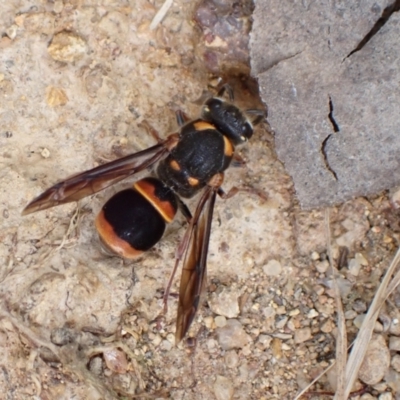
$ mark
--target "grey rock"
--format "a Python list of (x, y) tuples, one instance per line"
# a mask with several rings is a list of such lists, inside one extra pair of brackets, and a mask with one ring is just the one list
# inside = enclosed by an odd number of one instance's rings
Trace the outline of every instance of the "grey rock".
[(276, 151), (294, 180), (296, 191), (303, 208), (310, 208), (336, 204), (353, 197), (374, 193), (400, 184), (399, 153), (400, 147), (398, 110), (400, 105), (400, 95), (394, 88), (400, 77), (400, 62), (398, 40), (400, 33), (400, 16), (394, 12), (384, 26), (358, 51), (353, 52), (378, 20), (390, 2), (367, 0), (361, 3), (348, 1), (333, 4), (325, 0), (314, 2), (305, 1), (295, 3), (257, 0), (251, 42), (252, 71), (259, 81), (261, 95), (269, 109), (269, 121), (276, 133)]

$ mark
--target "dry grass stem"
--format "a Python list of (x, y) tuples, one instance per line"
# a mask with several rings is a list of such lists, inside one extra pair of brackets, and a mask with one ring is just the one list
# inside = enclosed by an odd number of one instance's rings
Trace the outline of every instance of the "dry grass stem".
[(150, 25), (150, 30), (154, 30), (164, 18), (166, 15), (171, 6), (172, 6), (173, 0), (165, 0), (164, 4), (161, 7), (154, 17)]
[(399, 270), (391, 281), (391, 277), (398, 266), (400, 262), (400, 248), (399, 248), (386, 273), (376, 293), (372, 303), (364, 320), (361, 326), (348, 360), (346, 371), (346, 379), (345, 398), (348, 397), (357, 378), (359, 369), (362, 363), (366, 353), (380, 309), (388, 297), (400, 282), (400, 272)]

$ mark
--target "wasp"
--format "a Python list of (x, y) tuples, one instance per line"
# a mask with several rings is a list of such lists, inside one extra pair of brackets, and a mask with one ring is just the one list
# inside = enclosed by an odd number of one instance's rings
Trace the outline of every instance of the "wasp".
[[(179, 209), (188, 222), (188, 226), (176, 253), (175, 265), (164, 295), (164, 311), (166, 307), (172, 281), (180, 261), (184, 258), (180, 284), (176, 330), (176, 342), (180, 341), (186, 334), (198, 309), (202, 291), (205, 285), (207, 257), (215, 201), (217, 195), (223, 198), (232, 197), (239, 189), (234, 187), (226, 194), (222, 188), (225, 170), (232, 164), (239, 164), (244, 161), (235, 153), (235, 147), (244, 143), (253, 136), (253, 127), (267, 117), (263, 110), (241, 110), (233, 104), (233, 91), (229, 85), (224, 85), (215, 96), (205, 101), (198, 119), (191, 120), (182, 112), (177, 112), (177, 121), (180, 129), (163, 140), (152, 130), (158, 141), (156, 145), (144, 150), (107, 163), (68, 178), (52, 186), (29, 203), (23, 211), (24, 215), (87, 197), (158, 163), (154, 176), (146, 177), (135, 182), (132, 187), (118, 192), (105, 203), (94, 222), (102, 244), (112, 252), (124, 258), (133, 259), (154, 246), (162, 238), (167, 223), (171, 223)], [(201, 192), (193, 215), (181, 198), (190, 198)]]

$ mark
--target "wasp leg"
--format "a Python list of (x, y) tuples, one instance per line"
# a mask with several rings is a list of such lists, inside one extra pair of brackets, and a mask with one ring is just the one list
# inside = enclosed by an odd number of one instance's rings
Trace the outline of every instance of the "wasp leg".
[(179, 209), (188, 222), (190, 223), (192, 216), (190, 211), (184, 202), (179, 198), (178, 199), (178, 205)]
[(231, 103), (232, 102), (234, 101), (234, 93), (232, 87), (228, 84), (224, 84), (218, 92), (217, 95), (219, 97), (223, 97), (225, 94), (226, 93)]
[(233, 156), (231, 163), (231, 166), (234, 167), (246, 167), (247, 165), (246, 161), (238, 154), (236, 152)]
[(191, 121), (191, 119), (185, 112), (181, 110), (177, 110), (176, 112), (175, 110), (176, 118), (177, 122), (179, 127), (181, 127), (187, 123), (187, 122)]
[(165, 140), (161, 138), (157, 130), (153, 127), (150, 124), (147, 120), (144, 120), (139, 124), (144, 127), (151, 136), (156, 140), (159, 145), (161, 143)]
[(268, 196), (265, 192), (252, 187), (238, 187), (234, 186), (226, 193), (221, 187), (217, 189), (217, 192), (219, 196), (223, 199), (228, 199), (234, 196), (238, 193), (240, 192), (244, 192), (258, 196), (261, 200), (266, 201), (268, 200)]

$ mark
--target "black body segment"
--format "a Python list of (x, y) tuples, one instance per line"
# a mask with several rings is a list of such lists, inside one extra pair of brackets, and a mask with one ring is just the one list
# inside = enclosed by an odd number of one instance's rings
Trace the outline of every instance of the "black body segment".
[[(159, 178), (181, 196), (186, 198), (191, 197), (204, 187), (214, 175), (227, 169), (233, 156), (225, 154), (225, 141), (223, 135), (211, 125), (207, 124), (200, 120), (196, 120), (187, 124), (182, 128), (179, 142), (172, 150), (169, 156), (160, 162), (157, 172)], [(199, 127), (204, 128), (199, 131)]]
[(134, 249), (140, 251), (144, 251), (148, 250), (156, 244), (161, 238), (165, 230), (166, 224), (162, 216), (144, 196), (133, 189), (127, 189), (117, 193), (107, 201), (103, 207), (103, 214), (105, 219), (113, 229), (116, 236), (126, 242)]

